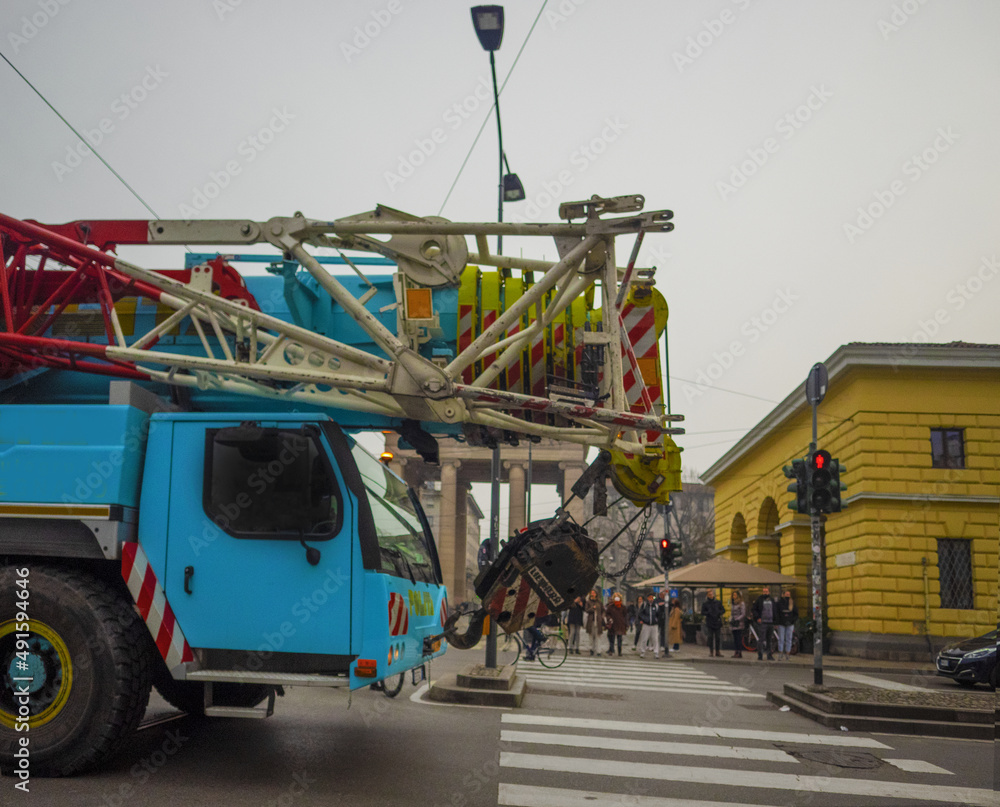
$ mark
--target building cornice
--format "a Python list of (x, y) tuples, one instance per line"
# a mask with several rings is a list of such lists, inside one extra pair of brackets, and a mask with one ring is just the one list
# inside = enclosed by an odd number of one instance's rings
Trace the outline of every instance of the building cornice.
[(846, 506), (852, 503), (867, 500), (950, 503), (1000, 505), (1000, 497), (995, 496), (952, 494), (915, 494), (893, 493), (861, 492), (845, 498), (842, 503)]
[[(837, 349), (825, 362), (829, 385), (837, 377), (854, 368), (865, 367), (879, 367), (888, 369), (943, 368), (958, 370), (1000, 370), (1000, 345), (931, 344), (851, 343)], [(802, 411), (809, 409), (805, 396), (805, 380), (795, 389), (715, 463), (699, 476), (709, 484), (767, 439), (776, 428)]]

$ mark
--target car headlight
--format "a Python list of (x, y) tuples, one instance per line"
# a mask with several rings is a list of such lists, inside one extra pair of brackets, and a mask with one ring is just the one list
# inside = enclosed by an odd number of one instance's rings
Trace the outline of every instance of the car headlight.
[(990, 647), (986, 647), (966, 653), (963, 658), (967, 660), (970, 659), (976, 659), (984, 657), (994, 652), (996, 650)]

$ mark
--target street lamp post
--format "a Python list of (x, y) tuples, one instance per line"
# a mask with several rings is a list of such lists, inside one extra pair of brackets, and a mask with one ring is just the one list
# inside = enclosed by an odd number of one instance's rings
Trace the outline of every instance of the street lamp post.
[[(494, 53), (501, 45), (504, 27), (504, 11), (502, 5), (475, 6), (471, 10), (474, 27), (481, 45), (489, 54), (494, 94), (498, 134), (498, 175), (498, 222), (503, 222), (503, 201), (519, 201), (525, 198), (523, 187), (515, 174), (503, 172), (507, 162), (502, 143), (502, 132)], [(500, 450), (498, 442), (492, 449), (491, 468), (492, 484), (491, 488), (490, 543), (492, 557), (496, 558), (499, 552), (499, 500)], [(496, 668), (497, 636), (495, 623), (491, 618), (486, 650), (485, 664), (487, 668)], [(497, 255), (502, 254), (502, 235), (497, 235)]]
[[(516, 174), (511, 173), (503, 147), (498, 88), (494, 54), (502, 42), (504, 26), (504, 11), (502, 5), (475, 6), (471, 10), (474, 26), (481, 45), (489, 54), (494, 96), (498, 135), (498, 222), (503, 222), (503, 205), (505, 201), (511, 202), (523, 200), (525, 196), (523, 186)], [(502, 254), (502, 235), (497, 235), (497, 255)]]

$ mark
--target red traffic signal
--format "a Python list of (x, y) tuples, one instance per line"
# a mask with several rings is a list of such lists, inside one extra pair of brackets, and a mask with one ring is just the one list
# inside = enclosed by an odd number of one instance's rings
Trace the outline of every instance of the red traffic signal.
[(660, 541), (660, 550), (661, 562), (666, 570), (672, 565), (674, 552), (671, 540), (667, 538), (662, 538)]

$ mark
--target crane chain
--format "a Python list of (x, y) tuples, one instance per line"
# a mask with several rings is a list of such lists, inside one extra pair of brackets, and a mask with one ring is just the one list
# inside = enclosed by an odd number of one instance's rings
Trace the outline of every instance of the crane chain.
[(651, 520), (650, 516), (653, 508), (649, 505), (645, 506), (643, 520), (641, 524), (634, 544), (629, 554), (629, 557), (622, 569), (614, 572), (609, 572), (601, 565), (599, 566), (602, 576), (614, 579), (622, 577), (631, 570), (640, 553), (642, 545), (646, 538)]

